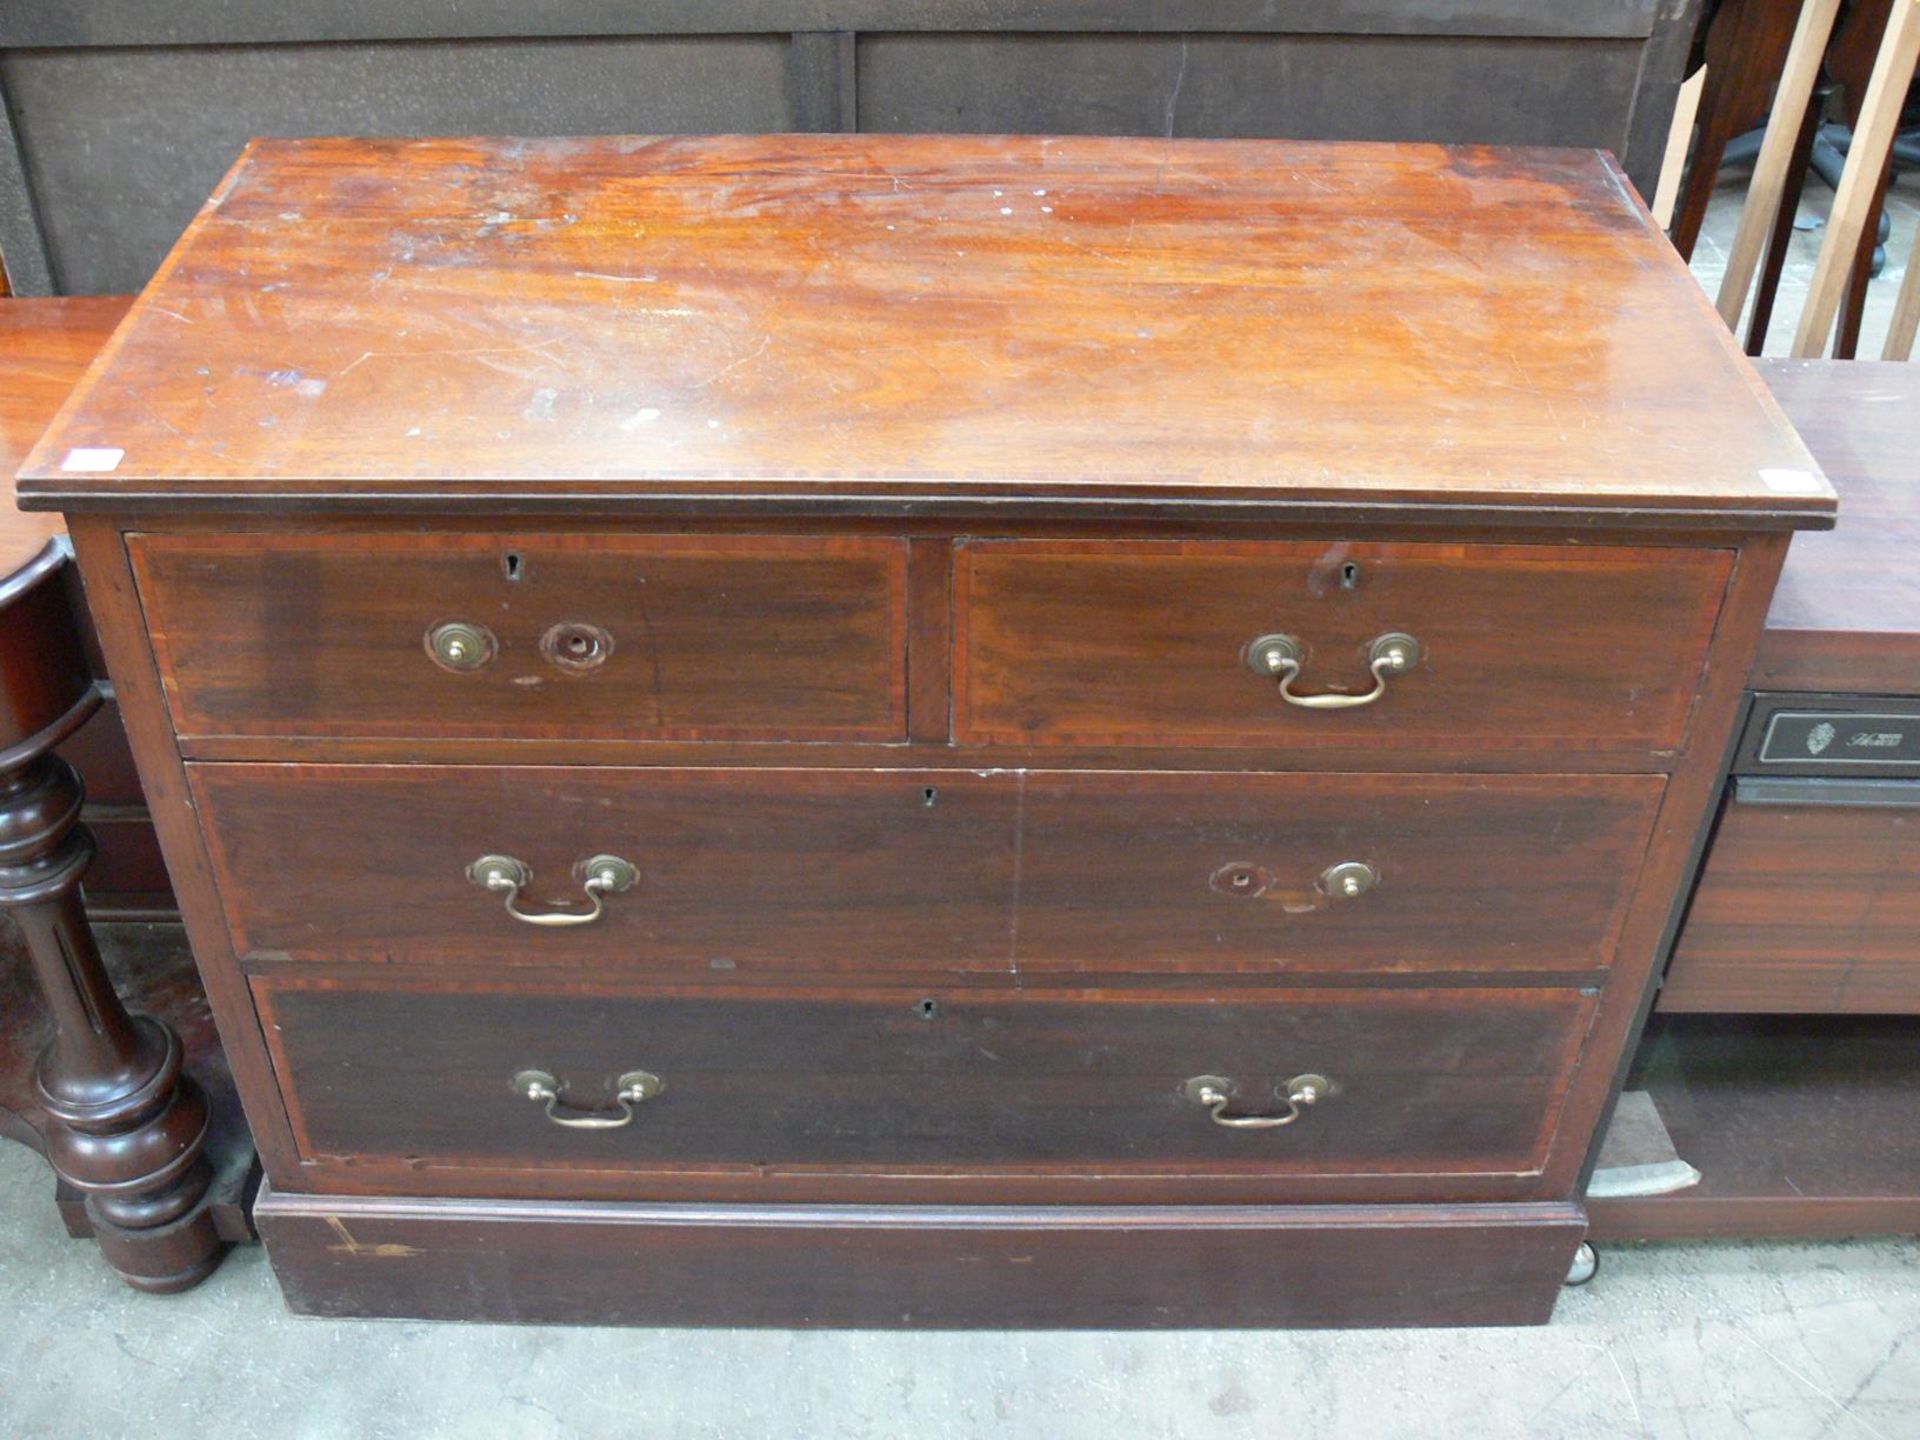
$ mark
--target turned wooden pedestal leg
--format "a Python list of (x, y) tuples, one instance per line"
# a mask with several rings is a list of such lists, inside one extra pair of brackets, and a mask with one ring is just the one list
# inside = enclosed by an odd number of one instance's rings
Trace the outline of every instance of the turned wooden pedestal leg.
[(82, 908), (80, 884), (96, 847), (79, 819), (84, 789), (72, 766), (51, 752), (99, 706), (99, 696), (78, 616), (83, 612), (63, 547), (55, 543), (0, 580), (0, 906), (18, 926), (53, 1026), (53, 1038), (35, 1063), (32, 1089), (40, 1143), (59, 1177), (85, 1196), (89, 1219), (107, 1261), (135, 1288), (159, 1293), (184, 1289), (208, 1275), (224, 1252), (206, 1203), (211, 1174), (204, 1156), (209, 1118), (205, 1096), (182, 1072), (182, 1048), (176, 1034), (155, 1019), (129, 1016), (107, 973)]
[(182, 1047), (171, 1029), (150, 1018), (129, 1016), (107, 977), (80, 903), (80, 877), (93, 856), (94, 840), (78, 820), (83, 788), (70, 765), (43, 753), (0, 773), (0, 900), (23, 932), (32, 966), (56, 1025), (55, 1039), (39, 1059), (34, 1082), (48, 1119), (45, 1135), (48, 1159), (60, 1176), (85, 1194), (99, 1244), (110, 1264), (136, 1289), (163, 1293), (188, 1288), (211, 1272), (224, 1252), (204, 1203), (211, 1176), (203, 1154), (209, 1117), (205, 1097), (181, 1069)]

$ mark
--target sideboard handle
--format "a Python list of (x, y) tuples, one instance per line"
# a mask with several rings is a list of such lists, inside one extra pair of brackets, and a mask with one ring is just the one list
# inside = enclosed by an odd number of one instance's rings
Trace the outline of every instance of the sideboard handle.
[(1225, 1113), (1232, 1101), (1234, 1086), (1233, 1081), (1214, 1075), (1196, 1076), (1186, 1081), (1181, 1091), (1187, 1098), (1209, 1108), (1211, 1121), (1220, 1126), (1237, 1129), (1271, 1129), (1290, 1125), (1300, 1118), (1305, 1109), (1331, 1094), (1333, 1086), (1325, 1076), (1308, 1072), (1285, 1081), (1284, 1094), (1288, 1108), (1285, 1114), (1271, 1116), (1249, 1115), (1230, 1115)]
[(551, 1073), (538, 1070), (523, 1070), (512, 1077), (513, 1088), (535, 1104), (544, 1103), (545, 1117), (559, 1127), (581, 1130), (610, 1130), (624, 1127), (634, 1120), (634, 1106), (658, 1095), (665, 1089), (665, 1082), (652, 1072), (632, 1071), (621, 1075), (617, 1082), (618, 1092), (615, 1098), (620, 1110), (620, 1115), (600, 1114), (560, 1115), (556, 1110), (560, 1102), (558, 1082)]
[(1301, 672), (1305, 648), (1293, 635), (1271, 634), (1258, 637), (1246, 648), (1246, 662), (1256, 673), (1278, 677), (1280, 696), (1291, 705), (1314, 709), (1348, 709), (1373, 704), (1385, 695), (1389, 676), (1409, 672), (1420, 660), (1421, 648), (1414, 636), (1398, 631), (1377, 636), (1369, 648), (1369, 669), (1375, 683), (1371, 691), (1358, 695), (1331, 692), (1309, 695), (1298, 694), (1291, 688)]
[(583, 878), (583, 887), (591, 906), (585, 911), (564, 910), (531, 912), (519, 907), (519, 894), (532, 880), (532, 870), (523, 862), (510, 856), (489, 853), (476, 860), (466, 869), (470, 882), (504, 898), (505, 911), (515, 919), (528, 924), (547, 927), (577, 926), (594, 923), (604, 912), (604, 895), (627, 891), (638, 881), (638, 872), (630, 862), (613, 855), (594, 855), (575, 869)]

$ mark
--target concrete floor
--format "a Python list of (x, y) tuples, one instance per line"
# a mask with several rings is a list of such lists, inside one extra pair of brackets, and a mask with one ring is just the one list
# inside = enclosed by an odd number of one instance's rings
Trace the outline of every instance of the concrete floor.
[(1188, 1436), (1360, 1440), (1767, 1437), (1771, 1440), (1905, 1440), (1920, 1436), (1920, 1242), (1668, 1246), (1613, 1250), (1591, 1285), (1565, 1293), (1550, 1327), (1403, 1332), (957, 1333), (610, 1330), (318, 1321), (287, 1315), (259, 1248), (240, 1250), (198, 1291), (165, 1300), (133, 1294), (110, 1276), (89, 1244), (67, 1241), (52, 1212), (50, 1174), (31, 1152), (0, 1144), (0, 1435), (10, 1440), (273, 1436), (277, 1440), (574, 1437), (991, 1437), (1108, 1440)]

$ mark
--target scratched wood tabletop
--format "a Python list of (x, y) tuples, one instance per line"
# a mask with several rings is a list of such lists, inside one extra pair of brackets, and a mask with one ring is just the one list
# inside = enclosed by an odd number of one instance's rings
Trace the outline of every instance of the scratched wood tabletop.
[(77, 507), (132, 497), (525, 495), (556, 487), (606, 498), (698, 494), (1134, 497), (1618, 507), (1809, 517), (1832, 509), (1832, 492), (1608, 157), (1593, 151), (1024, 137), (766, 136), (660, 139), (255, 142), (211, 200), (25, 472), (31, 492)]
[(125, 297), (0, 299), (0, 580), (32, 561), (64, 529), (57, 515), (20, 513), (13, 493), (15, 472), (88, 364), (125, 313), (129, 302)]
[(1920, 414), (1920, 367), (1905, 363), (1782, 358), (1759, 361), (1761, 373), (1844, 498), (1841, 522), (1833, 532), (1796, 538), (1779, 584), (1754, 672), (1754, 688), (1913, 694), (1920, 685), (1920, 573), (1913, 562), (1920, 553), (1920, 448), (1915, 439), (1915, 417)]

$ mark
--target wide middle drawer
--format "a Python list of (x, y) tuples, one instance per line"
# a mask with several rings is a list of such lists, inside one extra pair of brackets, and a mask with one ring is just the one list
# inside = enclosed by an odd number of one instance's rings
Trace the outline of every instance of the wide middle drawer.
[[(987, 972), (1142, 970), (1587, 971), (1608, 965), (1663, 788), (1659, 777), (561, 767), (389, 766), (229, 763), (189, 767), (237, 954), (245, 958), (619, 964), (690, 973), (897, 968)], [(601, 856), (631, 867), (608, 886)]]

